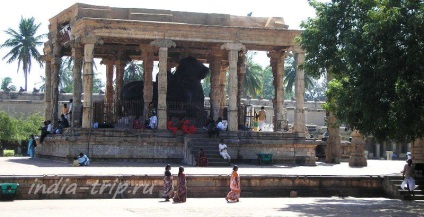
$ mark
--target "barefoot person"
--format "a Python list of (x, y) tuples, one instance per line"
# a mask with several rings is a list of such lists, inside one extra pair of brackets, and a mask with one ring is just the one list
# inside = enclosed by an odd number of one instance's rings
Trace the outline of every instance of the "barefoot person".
[(226, 198), (227, 202), (239, 202), (240, 194), (241, 190), (240, 185), (240, 178), (237, 172), (238, 170), (238, 168), (236, 164), (233, 168), (233, 171), (231, 177), (230, 183), (230, 187), (231, 191), (227, 194)]
[(184, 173), (184, 167), (180, 165), (179, 170), (177, 184), (177, 190), (173, 198), (174, 202), (186, 202), (187, 194), (186, 177)]
[(412, 166), (412, 159), (408, 159), (406, 162), (408, 163), (405, 165), (403, 170), (402, 173), (404, 180), (401, 185), (402, 189), (408, 188), (407, 189), (410, 195), (415, 196), (414, 190), (416, 186), (415, 185), (415, 181), (413, 177), (414, 175), (414, 170)]
[(163, 196), (165, 199), (165, 201), (169, 201), (169, 200), (172, 196), (174, 192), (173, 179), (173, 177), (170, 171), (171, 170), (171, 166), (169, 163), (165, 168), (164, 186), (164, 192)]
[(231, 158), (227, 151), (227, 146), (228, 145), (224, 144), (224, 139), (221, 139), (219, 145), (219, 152), (222, 157), (228, 161), (229, 166), (231, 166), (231, 161), (230, 163)]

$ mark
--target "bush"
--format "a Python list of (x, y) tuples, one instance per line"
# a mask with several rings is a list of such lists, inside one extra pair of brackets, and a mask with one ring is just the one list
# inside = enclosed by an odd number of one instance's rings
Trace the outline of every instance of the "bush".
[(3, 152), (3, 156), (6, 157), (14, 156), (15, 155), (15, 151), (13, 150), (4, 150)]

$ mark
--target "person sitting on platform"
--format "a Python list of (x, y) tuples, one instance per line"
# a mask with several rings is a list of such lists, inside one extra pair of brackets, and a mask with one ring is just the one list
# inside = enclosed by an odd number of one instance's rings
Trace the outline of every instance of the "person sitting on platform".
[(69, 127), (69, 122), (66, 118), (64, 114), (62, 114), (61, 117), (61, 122), (60, 120), (59, 125), (54, 131), (56, 134), (61, 134), (63, 129)]
[(208, 165), (208, 160), (204, 152), (203, 148), (200, 148), (199, 156), (197, 157), (196, 162), (196, 166), (203, 167), (207, 167)]
[(209, 122), (208, 122), (206, 127), (208, 131), (209, 138), (212, 138), (212, 135), (217, 134), (219, 135), (219, 132), (217, 132), (218, 130), (214, 120), (212, 119), (210, 119)]
[(224, 139), (221, 139), (219, 145), (219, 152), (222, 157), (228, 161), (229, 166), (231, 166), (231, 161), (230, 163), (231, 158), (227, 151), (227, 147), (225, 143), (224, 145)]
[(90, 161), (88, 157), (82, 153), (79, 154), (78, 162), (80, 166), (88, 166)]
[(167, 125), (167, 129), (169, 130), (175, 135), (178, 130), (178, 128), (173, 126), (172, 115), (168, 120)]
[(153, 117), (152, 115), (149, 119), (149, 129), (156, 129), (157, 127), (157, 121), (158, 121), (157, 119), (156, 112), (153, 111)]
[(142, 129), (144, 128), (142, 124), (140, 123), (139, 116), (137, 116), (133, 121), (133, 127), (131, 128), (136, 129)]
[(44, 125), (41, 129), (40, 127), (41, 133), (40, 140), (40, 144), (43, 144), (44, 138), (49, 134), (51, 133), (47, 130), (48, 128), (48, 122), (46, 121), (44, 121), (43, 124)]
[(222, 124), (222, 119), (223, 118), (219, 117), (216, 124), (216, 133), (218, 138), (221, 130), (222, 131), (225, 129), (223, 123)]
[(191, 134), (196, 132), (196, 128), (192, 125), (190, 125), (190, 121), (189, 120), (184, 118), (182, 124), (183, 122), (181, 129), (185, 134)]
[(74, 157), (74, 158), (72, 166), (75, 167), (76, 167), (80, 166), (78, 161), (78, 157)]

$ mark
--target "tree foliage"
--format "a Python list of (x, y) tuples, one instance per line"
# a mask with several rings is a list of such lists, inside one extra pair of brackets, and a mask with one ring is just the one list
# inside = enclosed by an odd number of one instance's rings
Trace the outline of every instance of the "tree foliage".
[(125, 69), (124, 74), (124, 79), (123, 77), (124, 84), (131, 83), (129, 82), (136, 81), (142, 81), (143, 79), (143, 68), (142, 64), (131, 61), (127, 66)]
[(319, 3), (312, 0), (311, 5), (317, 10), (317, 17), (303, 22), (302, 27), (306, 29), (301, 35), (300, 44), (307, 53), (305, 63), (305, 69), (321, 74), (327, 71), (334, 75), (336, 80), (330, 82), (328, 93), (329, 102), (327, 108), (332, 110), (340, 121), (348, 124), (366, 135), (371, 134), (381, 141), (388, 139), (399, 141), (410, 141), (424, 136), (424, 14), (424, 3), (420, 1), (386, 0), (354, 0), (348, 1), (334, 0), (330, 3)]
[(1, 82), (1, 86), (0, 89), (4, 91), (16, 91), (16, 86), (14, 85), (12, 85), (12, 78), (10, 77), (7, 77), (3, 78)]
[(0, 47), (1, 48), (12, 48), (2, 59), (7, 59), (7, 64), (18, 60), (18, 66), (17, 68), (18, 72), (22, 62), (22, 69), (24, 74), (25, 80), (25, 90), (27, 90), (27, 77), (30, 72), (32, 64), (32, 59), (33, 59), (40, 64), (40, 68), (42, 65), (42, 58), (41, 54), (37, 51), (37, 46), (43, 45), (42, 39), (46, 36), (44, 35), (36, 35), (40, 24), (36, 24), (34, 17), (28, 18), (21, 18), (18, 31), (10, 28), (4, 32), (11, 37), (5, 41)]
[(263, 70), (261, 66), (253, 61), (253, 58), (256, 53), (255, 52), (249, 53), (249, 51), (246, 55), (246, 72), (243, 78), (243, 95), (247, 96), (248, 95), (252, 97), (256, 97), (261, 95), (262, 87), (262, 80)]
[(41, 114), (37, 113), (30, 114), (26, 116), (21, 116), (17, 118), (3, 111), (0, 111), (0, 127), (0, 140), (7, 141), (19, 141), (28, 139), (31, 134), (35, 135), (40, 132), (38, 129), (40, 128), (43, 120), (43, 116)]

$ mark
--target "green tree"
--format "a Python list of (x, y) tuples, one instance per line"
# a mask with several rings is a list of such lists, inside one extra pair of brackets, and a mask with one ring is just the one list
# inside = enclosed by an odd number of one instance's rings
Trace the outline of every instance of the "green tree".
[(134, 62), (136, 61), (131, 61), (127, 66), (125, 69), (123, 78), (124, 84), (126, 84), (133, 81), (142, 81), (143, 79), (143, 68), (142, 64), (138, 63)]
[[(285, 59), (284, 68), (284, 85), (286, 86), (285, 90), (285, 94), (294, 96), (294, 90), (296, 75), (296, 63), (293, 57), (289, 57)], [(314, 79), (311, 74), (307, 72), (306, 70), (304, 74), (305, 90), (309, 91), (313, 89), (314, 87)]]
[(243, 95), (249, 95), (252, 97), (256, 97), (260, 95), (262, 90), (262, 76), (263, 70), (261, 66), (253, 61), (253, 58), (256, 53), (255, 52), (249, 53), (249, 51), (246, 55), (246, 72), (243, 78)]
[(272, 69), (269, 65), (263, 70), (262, 79), (263, 77), (262, 95), (263, 98), (266, 99), (272, 100), (274, 97), (274, 88), (273, 84), (274, 78), (272, 73)]
[(211, 85), (210, 81), (211, 73), (208, 73), (206, 77), (203, 80), (201, 84), (202, 86), (203, 92), (205, 97), (209, 97), (210, 95), (211, 89)]
[(10, 77), (6, 77), (2, 79), (1, 84), (1, 89), (4, 91), (16, 91), (16, 86), (14, 85), (12, 85), (12, 78)]
[(348, 124), (367, 136), (371, 134), (380, 141), (389, 139), (401, 142), (409, 142), (424, 136), (424, 87), (424, 51), (424, 4), (420, 1), (363, 1), (357, 0), (347, 1), (335, 0), (330, 3), (324, 3), (310, 2), (317, 12), (317, 18), (306, 21), (301, 26), (306, 29), (301, 36), (301, 46), (307, 53), (305, 64), (305, 68), (312, 68), (319, 72), (327, 71), (335, 76), (336, 80), (329, 83), (328, 97), (329, 99), (327, 108), (334, 112), (340, 121)]
[(17, 70), (18, 72), (22, 62), (22, 69), (24, 74), (25, 82), (25, 92), (27, 89), (27, 77), (30, 72), (32, 64), (32, 59), (33, 59), (40, 64), (40, 68), (42, 65), (42, 58), (40, 54), (37, 49), (37, 46), (43, 45), (41, 39), (45, 37), (44, 34), (36, 36), (37, 32), (40, 25), (35, 23), (35, 19), (33, 17), (29, 18), (21, 18), (18, 32), (10, 28), (4, 32), (11, 37), (0, 46), (0, 48), (12, 48), (2, 59), (7, 59), (7, 64), (18, 60), (18, 66)]
[(21, 116), (16, 120), (18, 124), (17, 123), (17, 127), (15, 139), (19, 141), (23, 140), (27, 140), (31, 134), (36, 135), (40, 132), (39, 129), (41, 127), (43, 120), (43, 116), (39, 113), (33, 113), (26, 116)]
[(0, 128), (0, 140), (7, 141), (13, 141), (17, 139), (17, 123), (16, 119), (11, 116), (5, 112), (4, 111), (0, 111), (0, 126), (3, 126), (1, 127)]

